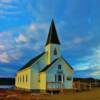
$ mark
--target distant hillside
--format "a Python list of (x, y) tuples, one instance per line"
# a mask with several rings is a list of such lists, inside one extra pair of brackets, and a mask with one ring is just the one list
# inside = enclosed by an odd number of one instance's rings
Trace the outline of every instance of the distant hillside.
[(100, 79), (88, 78), (75, 78), (72, 80), (76, 81), (87, 82), (100, 82)]
[(15, 78), (0, 78), (0, 85), (14, 85), (15, 83)]
[[(76, 82), (77, 81), (89, 83), (92, 82), (93, 83), (97, 82), (100, 87), (100, 80), (99, 79), (89, 78), (74, 78), (73, 81)], [(0, 85), (15, 85), (15, 78), (0, 78)]]
[(100, 79), (88, 78), (74, 78), (73, 80), (74, 84), (75, 82), (86, 83), (91, 83), (91, 85), (93, 85), (97, 87), (100, 87)]

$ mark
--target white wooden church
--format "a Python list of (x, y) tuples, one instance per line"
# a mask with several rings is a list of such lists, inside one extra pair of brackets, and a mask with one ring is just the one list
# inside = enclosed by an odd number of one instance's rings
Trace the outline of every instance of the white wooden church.
[(73, 87), (73, 75), (74, 71), (70, 64), (65, 60), (61, 53), (61, 44), (57, 35), (57, 33), (54, 22), (52, 19), (51, 25), (49, 31), (48, 37), (44, 48), (46, 50), (36, 57), (32, 59), (27, 63), (20, 69), (17, 71), (16, 76), (16, 80), (15, 84), (16, 88), (23, 89), (38, 91), (59, 90), (58, 91), (62, 89), (66, 90), (67, 89), (72, 89)]

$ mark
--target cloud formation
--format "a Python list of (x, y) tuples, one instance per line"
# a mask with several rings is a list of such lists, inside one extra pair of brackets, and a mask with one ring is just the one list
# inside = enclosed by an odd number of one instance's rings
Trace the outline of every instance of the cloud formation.
[[(44, 1), (38, 0), (0, 0), (0, 54), (1, 58), (0, 62), (0, 67), (2, 67), (1, 63), (7, 64), (3, 66), (8, 66), (6, 65), (10, 64), (10, 68), (14, 67), (17, 68), (16, 66), (20, 66), (21, 63), (25, 64), (25, 62), (36, 54), (41, 52), (45, 43), (51, 19), (54, 18), (56, 24), (57, 30), (60, 40), (62, 44), (63, 53), (66, 58), (67, 59), (71, 59), (69, 63), (71, 62), (75, 67), (75, 71), (80, 71), (81, 75), (86, 74), (86, 71), (93, 72), (99, 70), (100, 60), (99, 62), (100, 56), (99, 57), (100, 51), (100, 47), (99, 49), (100, 43), (99, 39), (100, 35), (100, 20), (99, 22), (100, 16), (100, 12), (99, 14), (100, 8), (100, 1), (98, 0), (68, 0), (51, 0), (49, 3), (48, 0), (42, 0)], [(10, 72), (14, 73), (15, 72), (11, 71)]]
[(78, 61), (82, 63), (78, 64), (78, 66), (88, 66), (88, 67), (92, 66), (93, 67), (94, 65), (94, 69), (96, 65), (97, 66), (100, 68), (99, 66), (100, 64), (100, 60), (99, 62), (100, 56), (100, 46), (98, 47), (97, 47), (93, 49), (91, 54), (82, 58), (81, 57)]
[(100, 60), (99, 62), (100, 56), (100, 46), (97, 47), (93, 49), (92, 48), (92, 53), (90, 55), (86, 56), (82, 57), (84, 58), (77, 59), (78, 61), (78, 62), (74, 67), (74, 68), (76, 72), (80, 72), (80, 71), (85, 73), (85, 72), (89, 73), (86, 75), (89, 77), (99, 78), (100, 76), (100, 70), (99, 72), (100, 68)]
[(15, 0), (0, 0), (2, 2), (6, 3), (10, 3), (14, 1), (17, 1)]
[(27, 37), (25, 35), (21, 34), (20, 33), (18, 37), (16, 37), (16, 42), (19, 43), (24, 43), (28, 41)]
[(100, 70), (96, 70), (98, 71), (91, 72), (90, 75), (91, 76), (95, 78), (99, 78), (100, 76)]
[[(76, 36), (70, 40), (68, 40), (68, 41), (64, 42), (63, 49), (65, 51), (69, 49), (72, 49), (72, 48), (77, 48), (83, 44), (89, 42), (93, 37), (92, 35), (90, 36), (83, 37), (81, 36), (81, 37), (80, 36)], [(65, 48), (65, 47), (67, 47)], [(64, 41), (65, 41), (65, 40)]]
[(10, 61), (8, 54), (5, 52), (1, 54), (0, 55), (0, 62), (5, 63), (9, 63)]

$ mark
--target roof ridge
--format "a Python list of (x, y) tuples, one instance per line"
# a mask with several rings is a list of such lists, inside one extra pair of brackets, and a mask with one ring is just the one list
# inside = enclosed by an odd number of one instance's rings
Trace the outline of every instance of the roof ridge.
[(60, 58), (56, 58), (56, 59), (52, 61), (52, 63), (44, 67), (40, 72), (44, 72), (45, 71), (52, 65)]
[(69, 65), (72, 70), (73, 70), (73, 67), (67, 62), (69, 61), (65, 61), (67, 60), (62, 56), (60, 57)]
[(29, 67), (31, 67), (31, 64), (35, 63), (35, 61), (36, 61), (41, 57), (43, 57), (41, 56), (45, 54), (45, 52), (44, 52), (42, 53), (28, 61), (23, 67), (18, 70), (19, 71), (20, 71)]

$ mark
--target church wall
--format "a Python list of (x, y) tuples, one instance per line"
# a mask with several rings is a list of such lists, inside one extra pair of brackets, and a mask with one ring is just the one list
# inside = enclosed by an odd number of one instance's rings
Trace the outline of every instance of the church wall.
[[(63, 65), (65, 66), (65, 69), (63, 70), (66, 77), (65, 76), (65, 80), (64, 84), (65, 88), (70, 88), (68, 89), (73, 88), (73, 75), (74, 71), (68, 67), (70, 66), (68, 65), (63, 61)], [(71, 78), (71, 79), (70, 80), (70, 78)]]
[(45, 72), (41, 72), (40, 75), (40, 90), (46, 90), (46, 73)]
[(32, 67), (31, 74), (31, 89), (35, 89), (35, 90), (39, 89), (39, 71), (35, 68), (33, 69)]
[[(74, 87), (73, 86), (73, 70), (70, 69), (68, 65), (66, 65), (66, 63), (61, 59), (60, 59), (57, 61), (56, 62), (53, 66), (52, 64), (52, 67), (49, 68), (47, 72), (47, 81), (50, 82), (55, 82), (55, 74), (57, 73), (58, 69), (58, 68), (59, 63), (62, 67), (62, 69), (64, 76), (64, 88), (66, 89)], [(71, 80), (67, 80), (68, 77), (71, 77)], [(51, 85), (51, 87), (52, 87), (52, 86)]]
[[(47, 57), (48, 61), (47, 61), (49, 65), (54, 59), (55, 59), (61, 56), (61, 54), (60, 45), (54, 44), (49, 44), (45, 47), (45, 51), (47, 52)], [(57, 51), (57, 55), (54, 55), (54, 51), (56, 48)]]
[(31, 72), (31, 89), (40, 89), (40, 72), (47, 64), (47, 60), (46, 62), (47, 59), (46, 58), (47, 54), (44, 54), (43, 56), (32, 65), (33, 66)]
[(31, 72), (30, 68), (26, 68), (28, 69), (25, 69), (21, 71), (17, 72), (15, 85), (17, 88), (28, 89), (30, 89), (30, 78)]

